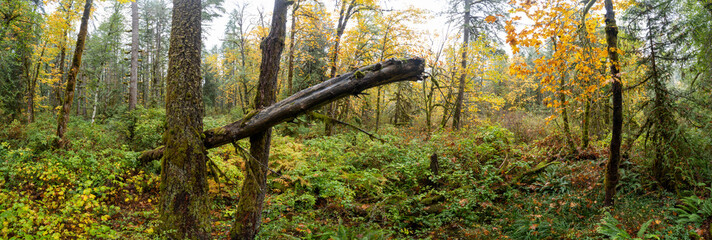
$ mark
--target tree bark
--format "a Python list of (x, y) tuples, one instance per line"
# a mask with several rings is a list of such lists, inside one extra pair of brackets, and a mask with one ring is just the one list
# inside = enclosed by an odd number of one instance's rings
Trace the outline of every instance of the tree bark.
[(562, 71), (560, 78), (559, 91), (559, 100), (561, 105), (562, 111), (562, 118), (564, 134), (566, 139), (567, 145), (571, 153), (575, 152), (576, 148), (574, 143), (572, 139), (569, 121), (568, 117), (568, 113), (566, 101), (565, 86), (565, 73)]
[(461, 71), (462, 71), (459, 82), (457, 99), (454, 111), (453, 119), (452, 128), (458, 130), (461, 126), (461, 114), (464, 100), (465, 82), (467, 75), (467, 51), (470, 35), (470, 28), (469, 24), (470, 18), (470, 0), (465, 0), (465, 6), (463, 32), (463, 38), (461, 66)]
[[(338, 21), (336, 31), (336, 37), (332, 54), (331, 61), (330, 74), (330, 78), (334, 78), (336, 74), (337, 69), (339, 48), (340, 46), (340, 41), (345, 30), (347, 24), (353, 14), (357, 11), (356, 7), (358, 3), (354, 0), (345, 0), (340, 3), (339, 21)], [(329, 117), (336, 118), (337, 103), (332, 101), (327, 108), (327, 114)], [(324, 123), (325, 131), (325, 135), (330, 136), (333, 131), (333, 124), (328, 121)]]
[(582, 130), (581, 134), (582, 142), (582, 149), (585, 149), (589, 147), (590, 141), (589, 135), (590, 121), (590, 114), (591, 104), (592, 98), (588, 95), (585, 100), (585, 104), (584, 109), (582, 120)]
[(623, 118), (622, 113), (623, 108), (622, 105), (622, 83), (620, 77), (619, 62), (617, 50), (617, 39), (618, 29), (616, 23), (612, 0), (605, 0), (605, 6), (606, 12), (605, 19), (606, 27), (605, 25), (606, 38), (608, 46), (608, 53), (611, 65), (610, 69), (612, 80), (613, 115), (612, 120), (612, 135), (609, 153), (610, 151), (609, 161), (607, 165), (605, 183), (605, 187), (604, 206), (613, 206), (616, 190), (620, 177), (619, 168), (621, 153), (620, 155), (622, 123)]
[(66, 130), (69, 119), (69, 114), (71, 110), (71, 106), (74, 96), (74, 91), (76, 80), (81, 64), (82, 52), (83, 54), (87, 32), (88, 22), (92, 4), (92, 0), (86, 0), (84, 8), (74, 54), (71, 67), (68, 74), (65, 98), (62, 104), (62, 108), (58, 114), (58, 120), (57, 135), (58, 139), (55, 145), (59, 148), (66, 148), (67, 144), (65, 137)]
[[(574, 153), (576, 150), (575, 145), (572, 139), (571, 135), (566, 99), (566, 94), (565, 92), (566, 88), (565, 84), (566, 74), (565, 69), (559, 69), (561, 76), (560, 76), (558, 97), (562, 110), (562, 115), (563, 129), (566, 140), (567, 145), (570, 151), (570, 153)], [(553, 43), (554, 51), (555, 53), (557, 50), (557, 42), (555, 36), (551, 38)]]
[[(424, 62), (423, 58), (412, 58), (404, 60), (391, 59), (383, 62), (361, 68), (353, 72), (343, 74), (301, 91), (281, 101), (255, 113), (249, 114), (243, 119), (224, 126), (205, 131), (204, 145), (208, 149), (224, 145), (250, 136), (271, 127), (294, 118), (308, 111), (349, 95), (357, 95), (367, 89), (390, 83), (409, 80), (423, 80)], [(139, 156), (139, 161), (144, 162), (159, 159), (163, 154), (163, 146), (156, 149), (145, 151)]]
[(58, 68), (58, 78), (57, 82), (55, 82), (53, 90), (54, 94), (54, 98), (56, 102), (56, 106), (62, 106), (62, 92), (61, 88), (64, 81), (64, 71), (66, 59), (66, 35), (66, 31), (63, 35), (63, 39), (60, 45), (60, 53), (58, 61), (59, 61)]
[(288, 70), (287, 77), (288, 87), (287, 92), (289, 96), (294, 92), (293, 85), (293, 80), (294, 58), (294, 49), (295, 33), (297, 17), (297, 12), (300, 6), (299, 0), (297, 0), (294, 5), (292, 9), (291, 24), (290, 31), (288, 57)]
[[(63, 105), (62, 92), (61, 88), (64, 81), (66, 58), (67, 39), (68, 31), (65, 29), (62, 34), (62, 39), (59, 44), (60, 52), (58, 68), (58, 80), (55, 84), (54, 91), (54, 100), (57, 101), (57, 104), (52, 106), (59, 106)], [(63, 6), (64, 12), (66, 15), (66, 19), (62, 19), (66, 22), (64, 22), (67, 26), (71, 26), (71, 17), (69, 12), (73, 7), (74, 1), (70, 1), (66, 6)]]
[(137, 99), (137, 94), (138, 72), (138, 35), (138, 9), (137, 2), (134, 0), (131, 4), (132, 32), (131, 33), (132, 37), (131, 46), (131, 64), (130, 73), (129, 96), (129, 111), (136, 109)]
[(93, 108), (91, 118), (91, 122), (93, 125), (95, 121), (96, 111), (97, 113), (98, 97), (98, 91), (97, 89), (94, 95)]
[[(245, 180), (243, 184), (239, 200), (235, 214), (236, 218), (229, 235), (230, 239), (254, 239), (259, 230), (264, 199), (267, 189), (266, 180), (272, 128), (267, 127), (250, 136), (250, 153), (253, 159), (247, 159)], [(280, 59), (284, 46), (284, 40), (286, 33), (286, 16), (288, 7), (294, 2), (285, 0), (275, 0), (270, 33), (261, 44), (262, 56), (258, 86), (255, 102), (256, 109), (261, 109), (275, 103), (276, 97)]]
[(455, 83), (456, 75), (456, 67), (453, 65), (451, 69), (450, 78), (450, 84), (448, 84), (448, 90), (445, 98), (443, 102), (443, 114), (440, 123), (440, 127), (444, 129), (446, 127), (448, 120), (449, 122), (450, 115), (452, 111), (452, 104), (450, 101), (451, 97), (452, 99), (453, 91), (453, 87)]
[(650, 83), (652, 86), (654, 94), (652, 100), (653, 106), (647, 121), (651, 122), (652, 140), (654, 155), (652, 167), (652, 174), (655, 180), (665, 189), (672, 192), (675, 188), (673, 180), (668, 176), (669, 166), (667, 162), (668, 157), (671, 150), (670, 146), (673, 133), (671, 130), (677, 128), (671, 113), (668, 109), (669, 100), (667, 96), (667, 91), (664, 83), (663, 83), (656, 63), (657, 59), (653, 37), (649, 37), (651, 72)]
[(162, 162), (159, 208), (161, 224), (159, 229), (172, 239), (210, 239), (209, 202), (206, 168), (207, 155), (205, 147), (202, 142), (204, 108), (202, 98), (200, 66), (201, 60), (201, 0), (174, 0), (172, 24), (170, 40), (166, 108), (166, 130), (163, 136), (165, 151)]
[[(28, 123), (34, 123), (34, 100), (36, 92), (35, 93), (40, 68), (43, 64), (38, 60), (35, 66), (35, 70), (33, 75), (31, 76), (29, 72), (26, 74), (29, 82), (28, 91), (28, 100), (27, 107), (28, 119)], [(46, 48), (47, 42), (45, 42), (42, 47), (40, 55), (38, 59), (42, 60)]]
[(381, 110), (381, 87), (378, 87), (376, 91), (377, 91), (376, 106), (376, 112), (375, 127), (375, 131), (378, 132), (380, 126)]

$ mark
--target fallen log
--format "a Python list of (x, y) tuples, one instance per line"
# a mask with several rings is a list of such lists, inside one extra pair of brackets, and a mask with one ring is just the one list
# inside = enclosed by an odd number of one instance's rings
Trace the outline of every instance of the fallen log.
[[(268, 107), (252, 113), (240, 120), (220, 127), (204, 131), (205, 136), (203, 140), (206, 149), (210, 149), (242, 139), (268, 128), (289, 120), (318, 107), (350, 95), (357, 95), (370, 88), (401, 81), (414, 80), (422, 80), (425, 62), (422, 58), (392, 59), (379, 63), (367, 66), (325, 81), (321, 83), (296, 93), (289, 97)], [(142, 152), (138, 159), (142, 163), (160, 159), (163, 155), (163, 146), (155, 149)]]

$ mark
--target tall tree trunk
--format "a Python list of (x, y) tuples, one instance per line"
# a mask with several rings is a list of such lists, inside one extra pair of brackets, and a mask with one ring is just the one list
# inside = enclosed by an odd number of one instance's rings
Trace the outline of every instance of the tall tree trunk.
[[(571, 134), (567, 108), (565, 91), (566, 89), (565, 83), (566, 77), (566, 73), (564, 69), (560, 69), (560, 77), (558, 97), (562, 110), (562, 118), (564, 134), (566, 139), (567, 145), (571, 153), (576, 151), (575, 145), (572, 139)], [(558, 51), (557, 50), (557, 44), (556, 37), (552, 37), (552, 42), (554, 46), (554, 52)]]
[(605, 19), (606, 27), (605, 25), (606, 38), (608, 46), (608, 53), (611, 65), (610, 69), (612, 80), (613, 117), (612, 118), (612, 135), (609, 153), (610, 153), (609, 160), (606, 171), (604, 205), (607, 206), (613, 206), (616, 189), (620, 178), (619, 167), (621, 156), (620, 152), (622, 124), (623, 118), (622, 112), (623, 108), (622, 104), (623, 100), (622, 95), (622, 83), (620, 77), (620, 71), (619, 60), (617, 50), (617, 39), (618, 29), (616, 23), (612, 0), (605, 0), (605, 6), (606, 12)]
[(582, 142), (582, 149), (584, 149), (588, 148), (590, 141), (589, 135), (590, 121), (590, 116), (591, 102), (592, 100), (590, 96), (585, 97), (585, 103), (583, 115), (582, 120), (582, 130), (581, 134)]
[(83, 93), (83, 87), (84, 79), (81, 77), (80, 77), (75, 87), (76, 97), (75, 115), (78, 116), (80, 115), (80, 111), (82, 103)]
[(57, 135), (58, 139), (55, 145), (60, 148), (66, 148), (68, 142), (65, 138), (66, 130), (72, 103), (74, 96), (74, 91), (76, 80), (81, 64), (81, 60), (86, 38), (88, 22), (92, 4), (92, 0), (86, 0), (84, 8), (74, 54), (71, 67), (68, 74), (65, 98), (63, 102), (62, 107), (58, 115), (58, 120)]
[[(150, 98), (150, 102), (149, 106), (155, 106), (158, 101), (158, 96), (157, 92), (159, 83), (158, 78), (159, 72), (158, 67), (160, 63), (158, 61), (160, 53), (157, 51), (150, 54), (152, 55), (151, 70), (151, 85), (149, 93)], [(156, 42), (156, 47), (153, 49), (157, 49), (160, 44), (160, 43)], [(154, 36), (157, 36), (157, 31), (155, 31)]]
[(448, 91), (444, 100), (443, 107), (443, 114), (440, 123), (441, 128), (445, 128), (449, 120), (452, 109), (452, 104), (449, 102), (452, 97), (453, 93), (453, 87), (455, 83), (456, 75), (456, 66), (453, 65), (451, 69), (450, 83), (448, 86)]
[(288, 84), (287, 95), (291, 95), (294, 91), (293, 86), (293, 80), (294, 58), (294, 50), (295, 32), (297, 16), (297, 12), (300, 5), (299, 0), (297, 0), (294, 5), (292, 9), (291, 24), (290, 31), (288, 55), (288, 67), (287, 80)]
[[(595, 0), (585, 0), (586, 4), (582, 12), (582, 18), (579, 37), (581, 41), (581, 44), (585, 52), (587, 57), (590, 58), (592, 50), (590, 41), (588, 37), (588, 32), (586, 26), (586, 15), (592, 6), (595, 2)], [(584, 112), (582, 118), (581, 131), (582, 149), (588, 148), (590, 140), (589, 138), (590, 120), (590, 115), (592, 98), (589, 94), (585, 97), (585, 101)], [(587, 81), (586, 85), (591, 84)]]
[(576, 150), (575, 145), (572, 139), (569, 121), (568, 117), (568, 113), (566, 101), (565, 86), (565, 77), (566, 77), (564, 72), (561, 72), (562, 76), (560, 76), (559, 93), (558, 95), (562, 110), (562, 118), (564, 134), (566, 139), (567, 145), (569, 149), (572, 153)]
[[(341, 37), (343, 33), (343, 29), (337, 29), (337, 34), (335, 42), (334, 48), (331, 59), (330, 78), (335, 77), (337, 69), (338, 58), (338, 54), (340, 42)], [(337, 102), (333, 102), (327, 105), (327, 115), (332, 118), (336, 118), (336, 111), (338, 103)], [(329, 121), (324, 121), (324, 135), (328, 136), (332, 135), (333, 131), (333, 124)]]
[(98, 93), (99, 91), (97, 90), (94, 95), (93, 108), (91, 118), (91, 123), (93, 124), (95, 122), (95, 118), (97, 110), (98, 100)]
[(163, 82), (161, 66), (161, 60), (162, 44), (161, 46), (162, 38), (162, 24), (159, 20), (156, 29), (156, 46), (155, 61), (154, 65), (155, 71), (153, 87), (154, 87), (154, 93), (153, 99), (156, 106), (162, 102)]
[(652, 142), (654, 151), (654, 155), (652, 167), (653, 178), (665, 189), (669, 191), (673, 191), (675, 187), (673, 180), (668, 176), (669, 166), (666, 162), (671, 151), (671, 139), (673, 134), (671, 130), (676, 128), (672, 114), (668, 109), (668, 102), (667, 91), (657, 67), (657, 58), (652, 35), (649, 39), (650, 51), (651, 73), (652, 75), (650, 79), (653, 90), (653, 106), (648, 121), (652, 123)]
[[(336, 37), (333, 50), (331, 59), (330, 78), (334, 78), (336, 74), (338, 61), (338, 55), (340, 48), (340, 41), (345, 30), (347, 24), (352, 15), (355, 13), (356, 1), (354, 0), (349, 1), (345, 0), (340, 2), (340, 7), (339, 18), (336, 29)], [(327, 115), (332, 118), (336, 118), (337, 102), (333, 102), (328, 105), (327, 110)], [(325, 135), (331, 135), (333, 130), (333, 125), (329, 120), (324, 123), (325, 127)]]
[(395, 96), (395, 100), (394, 113), (390, 123), (396, 126), (400, 123), (399, 121), (402, 117), (401, 118), (402, 108), (402, 90), (400, 86), (396, 86)]
[[(246, 160), (246, 175), (235, 214), (236, 219), (230, 233), (230, 239), (254, 239), (259, 230), (264, 199), (267, 190), (266, 179), (271, 137), (271, 128), (267, 128), (262, 131), (250, 136), (250, 153), (253, 158)], [(287, 10), (292, 1), (280, 0), (275, 0), (270, 33), (261, 44), (262, 56), (259, 80), (255, 103), (256, 109), (261, 109), (271, 105), (276, 101), (277, 81), (280, 59), (284, 46), (284, 41), (286, 29), (286, 18)]]
[[(43, 64), (38, 60), (36, 64), (34, 73), (30, 77), (30, 73), (27, 73), (28, 81), (29, 79), (28, 94), (27, 112), (28, 114), (28, 123), (34, 122), (34, 104), (35, 92), (37, 84), (40, 68)], [(42, 47), (39, 58), (37, 59), (42, 59), (46, 48), (47, 42), (45, 42)]]
[(378, 132), (380, 124), (381, 112), (381, 86), (377, 87), (376, 110), (375, 131)]
[(161, 224), (160, 229), (171, 239), (210, 239), (209, 200), (206, 167), (207, 157), (202, 135), (204, 110), (202, 98), (200, 66), (201, 60), (201, 0), (174, 0), (172, 24), (170, 40), (166, 108), (166, 130), (163, 137), (165, 148), (162, 164), (159, 207)]
[(465, 82), (467, 75), (467, 49), (469, 45), (470, 31), (470, 10), (471, 0), (465, 0), (464, 18), (463, 19), (464, 22), (463, 27), (463, 40), (461, 62), (461, 74), (458, 87), (458, 92), (453, 118), (452, 128), (458, 130), (461, 126), (461, 117), (463, 104), (464, 100)]
[(138, 68), (138, 10), (137, 1), (135, 0), (131, 4), (132, 28), (131, 32), (132, 36), (131, 47), (131, 64), (130, 73), (129, 96), (129, 111), (136, 109), (137, 99)]
[[(61, 88), (63, 84), (64, 80), (64, 73), (66, 58), (67, 37), (68, 33), (66, 29), (63, 32), (62, 39), (60, 42), (60, 52), (58, 68), (58, 72), (59, 78), (57, 82), (55, 82), (54, 93), (54, 98), (56, 102), (56, 106), (61, 106), (63, 103), (62, 94), (62, 90)], [(73, 7), (74, 1), (70, 1), (64, 8), (65, 14), (67, 14), (66, 19), (63, 19), (68, 26), (71, 26), (71, 21), (70, 17), (69, 12)]]
[(54, 98), (56, 102), (56, 106), (61, 106), (63, 103), (62, 94), (62, 90), (61, 88), (63, 84), (64, 80), (64, 73), (66, 58), (66, 46), (65, 46), (67, 41), (66, 37), (67, 33), (66, 34), (66, 30), (63, 35), (63, 39), (60, 44), (60, 52), (58, 68), (58, 80), (55, 84), (54, 88)]

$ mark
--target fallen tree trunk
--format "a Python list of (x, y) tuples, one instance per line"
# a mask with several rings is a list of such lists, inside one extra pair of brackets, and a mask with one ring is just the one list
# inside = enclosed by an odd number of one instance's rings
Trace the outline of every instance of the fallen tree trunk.
[[(328, 80), (299, 92), (285, 99), (270, 106), (248, 115), (242, 119), (224, 126), (204, 131), (204, 144), (207, 149), (213, 148), (242, 139), (268, 128), (296, 117), (310, 110), (350, 95), (357, 95), (370, 88), (395, 82), (410, 80), (423, 80), (424, 60), (418, 57), (402, 60), (392, 59), (379, 63), (361, 68), (357, 70)], [(160, 159), (163, 154), (163, 146), (155, 149), (142, 152), (138, 159), (142, 163)]]

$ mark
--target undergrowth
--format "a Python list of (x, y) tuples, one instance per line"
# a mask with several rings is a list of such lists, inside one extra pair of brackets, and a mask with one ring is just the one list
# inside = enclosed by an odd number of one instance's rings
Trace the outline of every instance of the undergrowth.
[[(439, 131), (429, 134), (414, 129), (387, 127), (380, 132), (381, 142), (359, 133), (344, 133), (327, 137), (316, 134), (321, 126), (295, 125), (282, 126), (273, 140), (267, 195), (259, 238), (264, 239), (646, 239), (700, 239), (708, 235), (712, 213), (710, 192), (693, 189), (683, 196), (660, 190), (651, 178), (643, 155), (633, 152), (621, 165), (622, 178), (615, 209), (602, 208), (603, 174), (607, 157), (604, 141), (594, 142), (584, 157), (562, 155), (563, 140), (556, 134), (535, 139), (533, 133), (517, 128), (515, 132), (496, 124), (483, 124), (459, 132)], [(0, 130), (0, 239), (66, 238), (121, 239), (160, 239), (162, 235), (156, 233), (158, 190), (160, 167), (158, 163), (140, 165), (136, 160), (140, 150), (156, 147), (163, 129), (163, 111), (140, 109), (130, 115), (117, 115), (95, 123), (79, 119), (70, 122), (68, 136), (72, 143), (70, 150), (60, 151), (50, 148), (54, 138), (50, 117), (41, 115), (36, 123), (25, 125), (13, 121)], [(248, 142), (240, 141), (237, 146), (227, 145), (211, 150), (210, 193), (214, 202), (211, 208), (214, 239), (225, 239), (233, 220), (243, 177), (245, 156), (239, 148), (248, 149)], [(222, 125), (227, 119), (219, 117), (205, 119), (206, 128)], [(439, 167), (436, 175), (430, 166), (435, 153)], [(545, 163), (547, 167), (532, 174), (531, 169)]]

